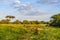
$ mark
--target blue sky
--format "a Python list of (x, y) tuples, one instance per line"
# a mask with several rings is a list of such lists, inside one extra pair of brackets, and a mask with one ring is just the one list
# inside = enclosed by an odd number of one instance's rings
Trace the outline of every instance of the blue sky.
[(0, 19), (2, 19), (7, 15), (11, 15), (16, 16), (16, 19), (23, 20), (43, 20), (47, 21), (50, 20), (50, 17), (55, 14), (60, 13), (60, 0), (0, 0)]

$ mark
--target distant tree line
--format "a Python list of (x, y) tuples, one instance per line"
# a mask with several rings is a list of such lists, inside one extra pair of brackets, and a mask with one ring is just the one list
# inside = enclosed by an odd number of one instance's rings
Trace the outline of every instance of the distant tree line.
[(0, 20), (0, 24), (44, 24), (49, 22), (40, 21), (36, 20), (34, 21), (22, 20), (24, 21), (16, 20), (12, 22), (11, 21), (16, 17), (14, 16), (8, 15), (10, 16), (6, 16), (5, 19)]
[(32, 21), (34, 20), (30, 21), (26, 20), (20, 21), (21, 20), (16, 20), (12, 22), (11, 21), (16, 17), (14, 16), (9, 15), (5, 17), (5, 19), (0, 20), (0, 24), (49, 24), (51, 26), (60, 26), (60, 13), (52, 16), (51, 15), (51, 20), (47, 22), (43, 21), (37, 21), (39, 20)]

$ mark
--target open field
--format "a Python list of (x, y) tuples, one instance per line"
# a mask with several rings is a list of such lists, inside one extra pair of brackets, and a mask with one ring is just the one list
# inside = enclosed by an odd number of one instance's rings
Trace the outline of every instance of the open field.
[(0, 0), (0, 40), (60, 40), (60, 0)]
[(60, 40), (60, 28), (50, 27), (46, 27), (45, 25), (41, 24), (35, 25), (37, 24), (0, 24), (0, 40)]

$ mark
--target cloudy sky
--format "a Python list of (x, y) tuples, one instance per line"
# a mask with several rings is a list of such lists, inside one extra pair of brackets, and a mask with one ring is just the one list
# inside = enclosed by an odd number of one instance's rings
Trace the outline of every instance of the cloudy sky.
[(50, 17), (55, 14), (60, 13), (60, 0), (0, 0), (0, 19), (2, 19), (7, 15), (11, 15), (16, 16), (16, 19), (23, 20), (43, 20), (47, 21), (50, 20)]

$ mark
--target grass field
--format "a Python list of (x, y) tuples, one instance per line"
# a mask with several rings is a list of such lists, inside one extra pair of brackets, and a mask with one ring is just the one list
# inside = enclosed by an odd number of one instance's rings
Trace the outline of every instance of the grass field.
[(60, 28), (50, 27), (44, 26), (47, 24), (37, 24), (39, 25), (35, 24), (0, 24), (0, 40), (60, 40)]

